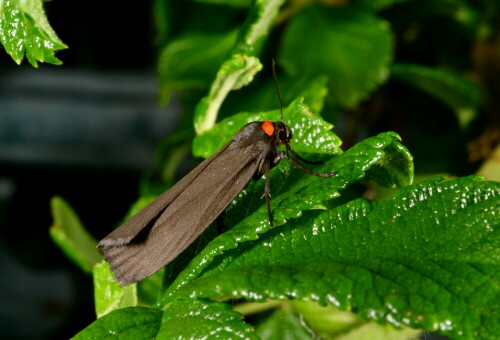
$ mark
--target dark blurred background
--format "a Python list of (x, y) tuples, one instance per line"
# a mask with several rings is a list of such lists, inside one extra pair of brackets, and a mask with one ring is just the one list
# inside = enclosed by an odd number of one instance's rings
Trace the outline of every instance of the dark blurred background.
[(157, 106), (157, 84), (155, 76), (155, 61), (154, 30), (150, 2), (137, 2), (132, 6), (112, 6), (104, 3), (96, 7), (83, 2), (53, 1), (44, 4), (51, 25), (69, 49), (58, 52), (57, 57), (64, 62), (63, 67), (39, 63), (39, 69), (32, 68), (25, 59), (20, 67), (2, 50), (0, 55), (0, 267), (2, 278), (0, 282), (0, 339), (67, 339), (95, 320), (92, 279), (68, 260), (50, 239), (48, 231), (52, 221), (49, 204), (52, 196), (61, 195), (74, 207), (88, 230), (97, 238), (104, 237), (126, 212), (129, 206), (137, 197), (137, 185), (141, 171), (153, 167), (153, 151), (157, 141), (176, 128), (175, 102), (167, 107)]

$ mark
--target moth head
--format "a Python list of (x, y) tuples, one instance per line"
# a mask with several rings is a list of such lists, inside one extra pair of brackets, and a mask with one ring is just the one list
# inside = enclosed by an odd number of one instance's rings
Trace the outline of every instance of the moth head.
[(274, 133), (276, 140), (278, 144), (288, 144), (291, 140), (293, 136), (291, 129), (285, 124), (283, 122), (279, 121), (278, 122), (274, 122), (275, 127), (275, 131)]

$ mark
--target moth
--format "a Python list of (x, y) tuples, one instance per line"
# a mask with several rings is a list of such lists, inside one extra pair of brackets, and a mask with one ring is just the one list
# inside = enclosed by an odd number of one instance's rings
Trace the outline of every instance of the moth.
[[(98, 248), (110, 265), (116, 279), (122, 285), (128, 285), (141, 280), (155, 273), (174, 259), (192, 243), (224, 210), (245, 187), (251, 179), (258, 179), (265, 175), (265, 186), (264, 193), (270, 225), (274, 226), (270, 201), (270, 170), (285, 158), (296, 167), (311, 175), (322, 177), (329, 177), (335, 175), (335, 171), (325, 174), (317, 173), (301, 165), (299, 161), (314, 164), (319, 162), (311, 162), (300, 157), (290, 146), (292, 131), (283, 121), (282, 103), (273, 60), (273, 73), (280, 105), (281, 119), (276, 122), (268, 120), (248, 123), (238, 131), (232, 140), (195, 168), (168, 190), (147, 206), (112, 232), (98, 243)], [(280, 151), (280, 145), (285, 146), (285, 151)]]

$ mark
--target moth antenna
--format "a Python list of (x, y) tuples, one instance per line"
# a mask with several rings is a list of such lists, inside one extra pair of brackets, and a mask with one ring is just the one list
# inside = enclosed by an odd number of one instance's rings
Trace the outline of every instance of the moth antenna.
[(272, 67), (273, 77), (275, 84), (277, 94), (279, 102), (281, 122), (283, 122), (283, 108), (280, 90), (277, 78), (275, 67), (275, 61), (276, 60), (272, 59)]

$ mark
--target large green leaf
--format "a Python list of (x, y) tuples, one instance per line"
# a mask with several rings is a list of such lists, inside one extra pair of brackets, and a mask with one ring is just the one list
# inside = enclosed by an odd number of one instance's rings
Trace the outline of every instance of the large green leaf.
[(49, 230), (52, 240), (60, 247), (62, 251), (82, 269), (87, 272), (92, 272), (94, 265), (102, 260), (102, 257), (97, 250), (97, 242), (86, 230), (77, 215), (67, 202), (60, 197), (56, 196), (51, 199), (51, 208), (53, 219), (53, 223)]
[(177, 300), (164, 307), (164, 311), (158, 309), (139, 307), (131, 307), (119, 309), (111, 312), (98, 319), (75, 336), (73, 339), (107, 339), (111, 338), (128, 339), (182, 339), (186, 338), (195, 339), (211, 338), (234, 339), (238, 338), (249, 339), (258, 339), (250, 325), (243, 322), (241, 314), (233, 311), (229, 305), (219, 302), (199, 300)]
[[(363, 179), (372, 166), (378, 164), (384, 164), (385, 154), (385, 149), (389, 147), (392, 153), (392, 143), (398, 143), (398, 136), (394, 133), (385, 133), (368, 139), (322, 165), (314, 170), (325, 173), (335, 169), (338, 173), (334, 176), (326, 179), (305, 174), (301, 171), (292, 167), (286, 162), (282, 162), (271, 171), (271, 191), (273, 198), (271, 202), (274, 213), (274, 224), (278, 226), (286, 223), (287, 220), (300, 217), (305, 210), (324, 208), (323, 202), (339, 196), (342, 189)], [(263, 180), (250, 185), (248, 189), (241, 194), (237, 201), (242, 204), (238, 207), (234, 205), (230, 208), (239, 215), (233, 218), (234, 223), (242, 218), (245, 218), (229, 231), (223, 234), (210, 243), (189, 265), (177, 278), (166, 293), (160, 304), (165, 303), (178, 287), (184, 285), (202, 273), (210, 264), (216, 256), (229, 251), (241, 245), (242, 242), (258, 239), (260, 234), (269, 232), (269, 223), (266, 210), (262, 200), (258, 199), (263, 191)], [(401, 153), (400, 157), (406, 158), (408, 153)], [(407, 164), (411, 164), (411, 159), (406, 159)], [(257, 190), (258, 196), (254, 193), (258, 187), (262, 190)], [(224, 256), (223, 259), (227, 260), (231, 257)]]
[(462, 76), (451, 71), (428, 67), (420, 65), (399, 63), (393, 65), (391, 68), (393, 78), (408, 84), (428, 93), (441, 101), (449, 107), (456, 114), (461, 126), (466, 126), (476, 116), (477, 110), (482, 101), (479, 89), (474, 83)]
[(332, 210), (307, 212), (299, 219), (293, 220), (227, 252), (222, 260), (210, 262), (200, 277), (188, 283), (176, 291), (176, 297), (229, 299), (243, 297), (250, 300), (282, 299), (313, 300), (323, 304), (330, 303), (342, 309), (352, 310), (364, 319), (438, 332), (456, 339), (496, 339), (500, 331), (500, 291), (498, 283), (500, 279), (500, 229), (500, 183), (483, 181), (481, 177), (471, 176), (448, 181), (434, 178), (420, 184), (400, 189), (392, 199), (375, 203), (362, 199), (355, 200)]
[[(307, 106), (303, 104), (303, 99), (297, 99), (284, 110), (284, 119), (287, 125), (292, 129), (294, 136), (291, 145), (294, 150), (300, 153), (304, 152), (334, 155), (339, 153), (341, 141), (336, 135), (331, 132), (332, 125), (326, 122), (320, 117), (312, 113)], [(225, 144), (230, 141), (239, 130), (246, 124), (253, 121), (272, 120), (277, 122), (280, 118), (279, 110), (257, 113), (240, 113), (232, 116), (222, 121), (216, 125), (210, 130), (196, 137), (193, 143), (193, 153), (195, 156), (207, 158)]]
[[(380, 84), (386, 80), (389, 73), (388, 67), (392, 58), (393, 38), (387, 23), (376, 17), (371, 12), (348, 8), (343, 9), (312, 6), (296, 16), (288, 26), (285, 33), (278, 59), (283, 67), (290, 73), (294, 75), (300, 73), (322, 74), (328, 76), (330, 81), (331, 94), (342, 104), (346, 106), (354, 106)], [(301, 40), (297, 37), (308, 37)]]
[(55, 51), (68, 48), (57, 36), (49, 24), (44, 12), (42, 0), (2, 0), (0, 3), (0, 41), (6, 51), (14, 60), (18, 64), (20, 64), (25, 55), (32, 66), (37, 67), (37, 62), (46, 62), (58, 65), (63, 63), (54, 56)]

